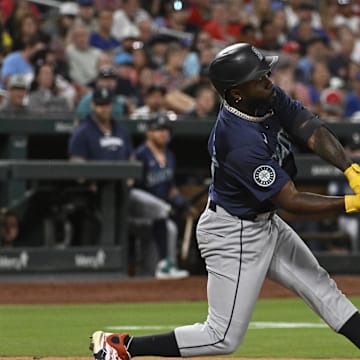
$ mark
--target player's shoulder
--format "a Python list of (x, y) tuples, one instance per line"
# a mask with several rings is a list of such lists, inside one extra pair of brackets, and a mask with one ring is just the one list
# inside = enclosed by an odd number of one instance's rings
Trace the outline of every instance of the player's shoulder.
[(149, 152), (149, 149), (145, 142), (144, 144), (139, 145), (134, 151), (136, 157), (146, 157)]

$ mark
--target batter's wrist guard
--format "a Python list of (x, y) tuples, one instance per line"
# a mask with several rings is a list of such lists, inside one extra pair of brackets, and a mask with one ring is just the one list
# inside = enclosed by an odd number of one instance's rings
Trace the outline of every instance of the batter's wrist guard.
[(356, 163), (352, 163), (344, 172), (344, 174), (348, 180), (349, 184), (351, 188), (356, 194), (360, 194), (360, 165)]
[(346, 195), (344, 196), (345, 208), (346, 212), (349, 213), (359, 212), (360, 210), (360, 195)]

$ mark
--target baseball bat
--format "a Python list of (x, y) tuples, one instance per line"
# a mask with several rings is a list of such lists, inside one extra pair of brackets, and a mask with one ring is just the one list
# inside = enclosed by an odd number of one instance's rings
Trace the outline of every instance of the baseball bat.
[(184, 262), (188, 257), (190, 246), (194, 221), (194, 216), (190, 215), (187, 215), (186, 220), (183, 238), (182, 243), (181, 254), (181, 258)]

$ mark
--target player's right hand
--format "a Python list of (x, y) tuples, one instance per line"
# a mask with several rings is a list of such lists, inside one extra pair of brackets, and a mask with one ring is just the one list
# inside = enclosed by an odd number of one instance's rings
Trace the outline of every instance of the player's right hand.
[(346, 195), (344, 196), (345, 208), (346, 212), (349, 213), (360, 212), (360, 194), (355, 194), (357, 195)]

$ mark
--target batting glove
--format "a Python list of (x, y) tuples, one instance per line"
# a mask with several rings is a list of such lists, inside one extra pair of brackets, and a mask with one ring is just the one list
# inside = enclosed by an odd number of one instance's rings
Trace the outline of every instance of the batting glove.
[(358, 195), (346, 195), (344, 196), (345, 208), (346, 212), (349, 213), (360, 212), (360, 194), (356, 194)]
[(347, 177), (349, 184), (351, 188), (356, 194), (360, 194), (360, 165), (356, 163), (352, 163), (344, 172), (344, 175)]

